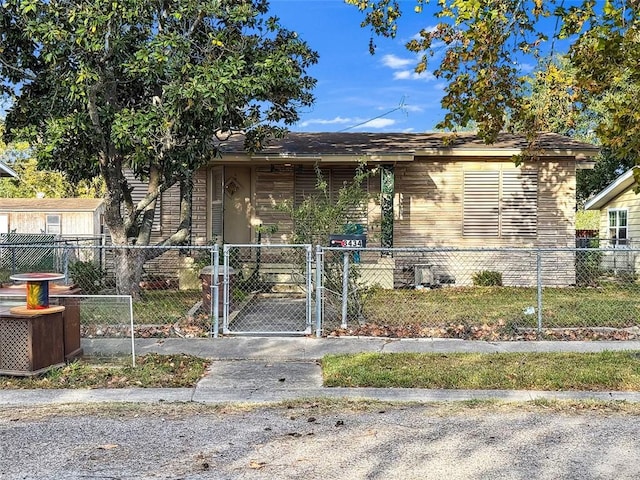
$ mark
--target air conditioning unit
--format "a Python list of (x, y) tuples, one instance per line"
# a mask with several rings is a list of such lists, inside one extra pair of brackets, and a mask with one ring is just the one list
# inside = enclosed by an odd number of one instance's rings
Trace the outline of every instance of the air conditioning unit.
[(429, 287), (435, 284), (435, 280), (433, 270), (433, 266), (428, 264), (414, 264), (414, 286), (424, 286)]

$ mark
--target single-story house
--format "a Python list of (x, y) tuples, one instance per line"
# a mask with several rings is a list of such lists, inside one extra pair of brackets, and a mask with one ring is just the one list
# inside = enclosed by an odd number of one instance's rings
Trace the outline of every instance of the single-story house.
[[(486, 145), (475, 133), (460, 133), (289, 133), (284, 139), (272, 141), (260, 151), (250, 154), (244, 152), (242, 135), (231, 136), (221, 147), (223, 154), (196, 172), (193, 196), (192, 240), (195, 245), (214, 241), (231, 244), (251, 244), (256, 242), (258, 227), (277, 226), (277, 232), (262, 235), (262, 244), (280, 244), (289, 242), (292, 221), (274, 206), (284, 200), (297, 201), (313, 191), (316, 177), (315, 166), (320, 168), (334, 195), (345, 181), (351, 180), (361, 161), (377, 172), (368, 179), (367, 189), (376, 199), (357, 220), (363, 227), (369, 247), (448, 247), (471, 248), (502, 247), (575, 247), (576, 169), (593, 167), (592, 158), (598, 151), (597, 147), (556, 134), (545, 133), (538, 136), (534, 157), (516, 165), (513, 159), (528, 145), (524, 137), (502, 133), (494, 144)], [(535, 268), (529, 265), (507, 272), (506, 284), (529, 283)], [(566, 273), (549, 264), (549, 278), (560, 284), (575, 284), (575, 274), (569, 269)], [(175, 195), (161, 201), (161, 218), (171, 217)], [(471, 272), (463, 272), (449, 272), (460, 283), (469, 283)], [(368, 258), (369, 263), (388, 265), (388, 257)], [(393, 271), (411, 271), (394, 258)], [(561, 264), (566, 272), (567, 259), (550, 259)], [(393, 206), (383, 210), (381, 204)]]
[[(535, 157), (516, 166), (513, 157), (522, 153), (527, 144), (523, 137), (502, 133), (494, 144), (487, 145), (473, 133), (290, 133), (284, 139), (272, 142), (260, 151), (249, 155), (243, 151), (241, 135), (224, 143), (222, 156), (197, 172), (193, 203), (193, 233), (197, 244), (216, 239), (225, 243), (255, 243), (257, 226), (278, 226), (277, 232), (262, 238), (263, 243), (287, 243), (292, 224), (274, 205), (285, 200), (295, 201), (312, 192), (315, 184), (315, 166), (320, 167), (334, 194), (350, 178), (361, 161), (378, 172), (368, 180), (367, 190), (379, 199), (386, 197), (393, 207), (383, 211), (380, 200), (371, 203), (358, 221), (363, 224), (370, 247), (448, 247), (471, 248), (502, 247), (571, 247), (575, 245), (575, 183), (577, 168), (590, 168), (598, 147), (555, 134), (541, 134), (537, 141)], [(468, 283), (471, 272), (462, 273), (468, 263), (462, 259), (459, 268), (441, 265), (457, 283)], [(576, 283), (573, 272), (560, 273), (550, 264), (550, 277), (561, 283)], [(513, 284), (526, 283), (521, 277), (531, 270), (527, 267), (505, 270)], [(372, 263), (387, 265), (389, 259), (378, 256)], [(397, 259), (392, 267), (399, 272), (408, 270), (405, 265), (399, 268)], [(383, 238), (382, 230), (393, 234)]]
[(638, 167), (634, 167), (621, 175), (608, 186), (585, 203), (585, 210), (596, 210), (600, 212), (599, 233), (599, 241), (600, 247), (614, 247), (617, 251), (606, 253), (603, 259), (603, 267), (614, 270), (635, 271), (640, 267), (640, 259), (632, 249), (640, 246), (637, 242), (640, 237), (640, 197), (636, 192), (638, 185), (635, 176), (638, 172)]
[(68, 237), (93, 237), (103, 235), (103, 200), (88, 198), (0, 198), (0, 234), (16, 233), (21, 234), (44, 234)]

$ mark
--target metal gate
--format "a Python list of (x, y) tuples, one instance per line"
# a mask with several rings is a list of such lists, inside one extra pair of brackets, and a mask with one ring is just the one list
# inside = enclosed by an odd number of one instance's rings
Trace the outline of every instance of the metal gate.
[(227, 244), (223, 247), (222, 284), (223, 334), (264, 335), (308, 335), (312, 333), (312, 245), (281, 245)]

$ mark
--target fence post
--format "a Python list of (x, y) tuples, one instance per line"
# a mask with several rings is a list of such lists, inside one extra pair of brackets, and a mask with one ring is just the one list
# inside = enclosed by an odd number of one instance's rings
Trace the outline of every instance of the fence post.
[(539, 248), (537, 251), (536, 263), (537, 271), (537, 317), (538, 325), (537, 330), (539, 335), (542, 331), (542, 309), (543, 305), (542, 296), (542, 272), (541, 251)]
[(322, 249), (320, 245), (316, 245), (316, 276), (315, 280), (316, 290), (316, 337), (319, 338), (322, 336), (322, 288), (322, 281), (323, 259)]
[(313, 286), (312, 277), (313, 255), (312, 245), (305, 245), (306, 259), (306, 271), (305, 275), (306, 287), (306, 307), (305, 311), (306, 321), (306, 329), (308, 329), (308, 333), (312, 333), (312, 308), (311, 304), (312, 298), (312, 290)]
[(227, 333), (229, 328), (229, 309), (230, 303), (229, 280), (230, 270), (229, 272), (230, 251), (230, 247), (227, 243), (223, 247), (224, 264), (223, 267), (223, 332)]
[(348, 300), (349, 276), (349, 263), (350, 251), (345, 251), (343, 254), (343, 274), (342, 297), (342, 318), (341, 327), (346, 330), (347, 327)]
[(212, 258), (211, 259), (213, 267), (212, 272), (213, 277), (211, 283), (212, 287), (211, 298), (211, 306), (213, 317), (213, 337), (218, 339), (219, 333), (219, 249), (218, 244), (214, 244), (211, 254)]

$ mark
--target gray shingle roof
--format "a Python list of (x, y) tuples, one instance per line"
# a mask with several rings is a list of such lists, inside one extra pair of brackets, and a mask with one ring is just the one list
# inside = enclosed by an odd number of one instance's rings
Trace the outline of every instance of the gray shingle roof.
[(103, 201), (102, 199), (82, 198), (61, 198), (57, 199), (49, 198), (0, 198), (0, 211), (7, 211), (38, 212), (88, 211), (94, 211), (98, 209)]
[[(272, 140), (259, 152), (263, 154), (278, 154), (287, 153), (301, 155), (360, 155), (383, 154), (435, 154), (435, 151), (494, 150), (521, 150), (527, 147), (526, 137), (507, 133), (500, 134), (496, 142), (490, 145), (485, 144), (476, 134), (465, 132), (453, 134), (449, 133), (312, 133), (290, 132), (285, 138)], [(589, 156), (598, 153), (598, 147), (560, 135), (551, 133), (544, 133), (539, 135), (536, 147), (546, 153), (555, 152), (559, 155), (565, 155), (569, 152), (577, 152)], [(234, 135), (221, 145), (223, 153), (242, 153), (244, 137), (240, 135)]]

